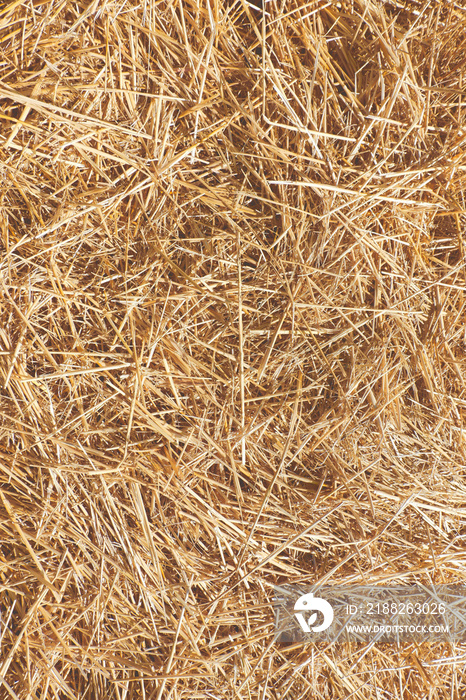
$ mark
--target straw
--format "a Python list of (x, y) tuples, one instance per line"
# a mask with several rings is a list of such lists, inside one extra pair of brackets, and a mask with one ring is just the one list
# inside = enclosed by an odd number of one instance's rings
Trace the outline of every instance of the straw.
[(466, 356), (464, 56), (466, 48), (463, 4), (362, 0), (291, 2), (232, 0), (97, 1), (88, 3), (43, 0), (3, 3), (0, 12), (0, 259), (0, 684), (4, 698), (171, 698), (462, 698), (464, 650), (434, 636), (402, 650), (377, 642), (365, 651), (350, 645), (339, 651), (310, 645), (280, 646), (274, 638), (273, 585), (439, 583), (464, 582)]

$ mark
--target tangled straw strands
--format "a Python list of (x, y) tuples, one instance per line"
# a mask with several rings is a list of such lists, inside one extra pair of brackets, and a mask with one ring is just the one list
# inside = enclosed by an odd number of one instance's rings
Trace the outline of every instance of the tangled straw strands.
[(403, 649), (378, 643), (363, 649), (349, 642), (340, 651), (309, 643), (286, 647), (276, 644), (272, 604), (274, 585), (363, 582), (372, 584), (464, 582), (465, 576), (465, 240), (465, 9), (461, 2), (342, 0), (258, 4), (244, 0), (121, 0), (68, 3), (64, 0), (13, 0), (0, 8), (0, 265), (0, 682), (4, 698), (108, 700), (206, 698), (462, 698), (464, 649), (432, 637)]

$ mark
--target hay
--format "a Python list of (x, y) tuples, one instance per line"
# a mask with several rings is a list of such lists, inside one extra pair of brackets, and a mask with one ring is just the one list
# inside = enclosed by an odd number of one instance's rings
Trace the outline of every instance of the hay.
[(461, 2), (371, 1), (265, 3), (172, 1), (70, 3), (62, 0), (13, 1), (0, 9), (1, 289), (0, 343), (1, 405), (1, 636), (0, 681), (4, 698), (349, 698), (461, 698), (464, 650), (430, 638), (420, 646), (336, 650), (274, 644), (273, 584), (441, 582), (465, 580), (465, 268), (463, 231), (466, 219), (464, 100), (465, 11)]

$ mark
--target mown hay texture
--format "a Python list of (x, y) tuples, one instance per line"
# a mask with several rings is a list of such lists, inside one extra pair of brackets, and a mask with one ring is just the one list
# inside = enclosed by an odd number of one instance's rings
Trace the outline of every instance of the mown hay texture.
[(0, 313), (0, 513), (1, 697), (41, 699), (348, 698), (464, 698), (464, 649), (431, 636), (420, 645), (320, 648), (306, 643), (284, 648), (274, 641), (273, 584), (442, 583), (465, 581), (465, 318), (465, 97), (466, 9), (462, 1), (364, 0), (254, 3), (243, 0), (93, 0), (14, 0), (0, 9), (0, 222), (1, 228)]

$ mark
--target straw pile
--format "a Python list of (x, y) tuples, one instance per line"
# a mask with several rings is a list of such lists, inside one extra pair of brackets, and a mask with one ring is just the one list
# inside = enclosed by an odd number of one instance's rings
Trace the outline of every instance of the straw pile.
[(246, 0), (121, 0), (68, 3), (64, 0), (14, 0), (0, 9), (1, 187), (0, 367), (1, 383), (0, 545), (1, 635), (0, 676), (2, 698), (293, 698), (461, 698), (463, 650), (429, 638), (421, 646), (323, 649), (308, 646), (281, 647), (274, 642), (273, 584), (443, 582), (465, 580), (465, 240), (465, 9), (462, 2), (347, 0), (252, 4)]

